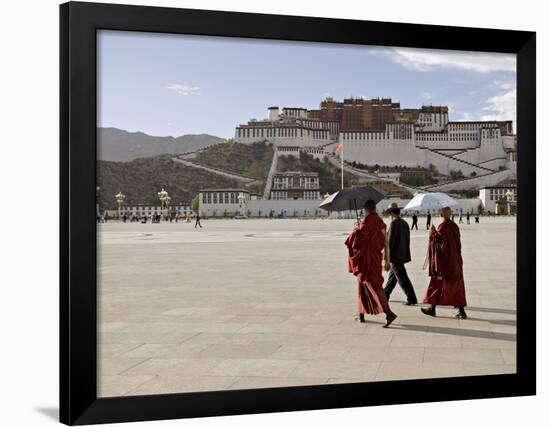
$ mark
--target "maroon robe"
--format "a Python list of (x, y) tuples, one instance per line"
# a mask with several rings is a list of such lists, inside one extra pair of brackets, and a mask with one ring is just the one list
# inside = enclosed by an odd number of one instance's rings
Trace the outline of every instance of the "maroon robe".
[(371, 213), (362, 219), (359, 226), (351, 232), (345, 242), (348, 249), (348, 271), (358, 277), (358, 301), (357, 305), (359, 313), (377, 314), (389, 311), (388, 301), (383, 289), (382, 262), (382, 251), (385, 246), (385, 236), (383, 233), (387, 227), (377, 213)]
[(453, 222), (449, 220), (444, 220), (436, 229), (431, 229), (429, 237), (428, 257), (430, 282), (425, 294), (423, 302), (428, 304), (441, 305), (449, 305), (457, 307), (466, 306), (466, 300), (462, 266), (463, 262), (461, 254), (461, 247), (459, 227)]

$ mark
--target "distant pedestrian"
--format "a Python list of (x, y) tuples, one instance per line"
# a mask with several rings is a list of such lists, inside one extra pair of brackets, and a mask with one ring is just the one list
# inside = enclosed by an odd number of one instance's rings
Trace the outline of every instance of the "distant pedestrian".
[(473, 218), (475, 219), (475, 223), (479, 223), (480, 221), (479, 222), (480, 217), (477, 215)]
[(417, 231), (418, 229), (418, 217), (416, 213), (413, 213), (412, 218), (412, 224), (411, 229), (412, 231), (415, 227)]
[(431, 212), (429, 211), (428, 210), (427, 217), (426, 229), (429, 230), (431, 225)]
[(195, 224), (195, 227), (196, 229), (198, 225), (201, 229), (202, 227), (202, 226), (200, 222), (200, 216), (197, 212)]
[(463, 219), (462, 210), (461, 208), (459, 215), (459, 224), (462, 224), (463, 223)]
[(471, 212), (467, 211), (466, 216), (466, 220), (467, 224), (470, 224), (470, 213)]
[(411, 261), (410, 242), (410, 231), (406, 222), (400, 215), (400, 209), (396, 203), (392, 203), (386, 211), (391, 217), (391, 221), (387, 235), (388, 239), (390, 270), (384, 291), (388, 300), (397, 283), (398, 283), (405, 294), (407, 298), (406, 305), (413, 305), (417, 304), (417, 298), (412, 284), (406, 271), (405, 264)]

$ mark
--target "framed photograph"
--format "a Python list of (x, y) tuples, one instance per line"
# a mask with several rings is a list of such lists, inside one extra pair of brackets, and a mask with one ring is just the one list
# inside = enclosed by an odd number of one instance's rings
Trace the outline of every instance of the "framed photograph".
[(531, 395), (535, 393), (535, 32), (71, 2), (60, 6), (61, 97), (60, 420), (70, 425)]

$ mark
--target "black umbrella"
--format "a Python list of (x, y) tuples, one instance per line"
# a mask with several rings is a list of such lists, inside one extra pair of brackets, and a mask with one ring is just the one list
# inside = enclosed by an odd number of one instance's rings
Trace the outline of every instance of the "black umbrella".
[(359, 218), (358, 209), (363, 207), (367, 200), (373, 200), (376, 204), (383, 199), (385, 195), (373, 187), (367, 186), (357, 187), (346, 188), (330, 195), (319, 205), (319, 208), (329, 211), (340, 211), (355, 210), (358, 218)]

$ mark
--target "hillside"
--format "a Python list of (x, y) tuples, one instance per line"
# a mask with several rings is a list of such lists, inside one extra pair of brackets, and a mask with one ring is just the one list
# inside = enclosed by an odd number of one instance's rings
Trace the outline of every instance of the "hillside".
[[(301, 152), (299, 158), (284, 155), (279, 157), (278, 161), (277, 172), (297, 171), (304, 172), (315, 172), (319, 173), (320, 190), (321, 194), (329, 193), (330, 194), (341, 189), (341, 173), (340, 169), (331, 164), (327, 161), (322, 161), (307, 153)], [(360, 184), (360, 181), (352, 175), (344, 172), (344, 186), (348, 186)]]
[(251, 144), (230, 143), (213, 145), (207, 148), (198, 153), (193, 162), (206, 166), (232, 172), (251, 177), (263, 180), (267, 179), (274, 151), (272, 146), (263, 142), (258, 142)]
[(165, 137), (151, 136), (141, 132), (129, 132), (115, 128), (97, 128), (97, 134), (98, 142), (97, 159), (109, 161), (126, 162), (139, 158), (159, 156), (165, 154), (177, 154), (192, 151), (223, 142), (223, 139), (210, 135), (205, 134), (193, 135), (186, 135), (175, 138), (171, 136)]
[(115, 195), (120, 191), (126, 195), (126, 204), (146, 203), (159, 204), (157, 193), (162, 188), (169, 192), (173, 204), (184, 203), (190, 203), (192, 198), (196, 195), (201, 188), (238, 188), (242, 187), (238, 182), (209, 172), (188, 167), (174, 162), (171, 155), (164, 155), (151, 158), (144, 158), (126, 162), (119, 162), (97, 161), (97, 184), (100, 188), (99, 195), (99, 203), (101, 208), (116, 209)]

